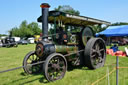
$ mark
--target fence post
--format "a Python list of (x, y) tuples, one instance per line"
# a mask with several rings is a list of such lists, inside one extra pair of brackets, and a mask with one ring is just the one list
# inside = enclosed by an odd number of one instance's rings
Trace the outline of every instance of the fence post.
[(118, 85), (118, 66), (119, 68), (118, 60), (118, 56), (116, 56), (116, 85)]
[(109, 68), (107, 66), (107, 72), (108, 76), (107, 74), (108, 80), (108, 85), (110, 85), (109, 76)]

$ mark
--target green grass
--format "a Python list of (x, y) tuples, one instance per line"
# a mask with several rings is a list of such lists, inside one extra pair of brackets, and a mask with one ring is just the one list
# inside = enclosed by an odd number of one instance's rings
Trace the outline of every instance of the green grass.
[[(46, 83), (46, 81), (42, 74), (36, 75), (26, 75), (23, 70), (24, 69), (19, 69), (17, 70), (4, 73), (1, 73), (0, 76), (0, 85), (25, 85), (23, 84), (28, 85), (90, 85), (97, 80), (103, 76), (108, 72), (108, 68), (109, 70), (109, 72), (115, 67), (116, 57), (114, 56), (107, 55), (105, 66), (101, 68), (94, 70), (90, 70), (86, 67), (79, 67), (81, 68), (76, 67), (72, 70), (68, 70), (66, 73), (65, 77), (63, 79), (52, 82)], [(23, 59), (26, 54), (30, 51), (34, 50), (35, 49), (35, 45), (33, 44), (29, 45), (19, 45), (16, 49), (15, 47), (11, 48), (0, 48), (0, 71), (12, 68), (19, 67), (17, 66), (22, 66)], [(119, 85), (127, 85), (128, 83), (128, 69), (122, 69), (124, 68), (120, 69), (119, 70)], [(124, 58), (119, 58), (119, 65), (123, 67), (128, 67), (128, 58), (126, 57)], [(115, 85), (116, 83), (116, 72), (114, 72), (109, 76), (110, 84), (111, 85)], [(97, 85), (108, 85), (108, 77), (105, 77), (105, 78), (96, 84)], [(118, 49), (123, 50), (124, 50), (124, 48), (123, 46)], [(109, 48), (108, 46), (107, 48)]]

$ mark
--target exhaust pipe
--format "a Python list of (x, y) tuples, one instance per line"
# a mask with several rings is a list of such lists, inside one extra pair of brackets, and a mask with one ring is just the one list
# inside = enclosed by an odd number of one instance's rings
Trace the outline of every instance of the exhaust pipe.
[(46, 38), (48, 35), (48, 21), (49, 11), (50, 5), (47, 3), (43, 3), (39, 6), (42, 8), (42, 33), (44, 38)]

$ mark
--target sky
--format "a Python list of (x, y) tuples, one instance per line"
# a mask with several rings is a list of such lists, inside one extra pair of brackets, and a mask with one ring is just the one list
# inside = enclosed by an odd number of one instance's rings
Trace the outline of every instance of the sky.
[(128, 0), (0, 0), (0, 34), (8, 34), (8, 32), (11, 28), (15, 27), (19, 27), (22, 21), (27, 20), (28, 23), (35, 22), (37, 22), (37, 18), (41, 15), (41, 9), (40, 7), (41, 3), (49, 3), (51, 5), (50, 10), (52, 10), (60, 5), (69, 5), (80, 12), (80, 15), (85, 16), (91, 17), (94, 18), (103, 20), (108, 21), (112, 23), (119, 22), (128, 22)]

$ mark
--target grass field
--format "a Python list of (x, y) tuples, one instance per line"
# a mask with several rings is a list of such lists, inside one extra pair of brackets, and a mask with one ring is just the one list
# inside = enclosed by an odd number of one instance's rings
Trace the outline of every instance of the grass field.
[[(86, 67), (74, 67), (74, 69), (72, 70), (68, 70), (65, 76), (62, 80), (54, 81), (56, 82), (49, 82), (48, 84), (42, 74), (36, 75), (26, 75), (23, 70), (22, 68), (17, 70), (4, 73), (1, 73), (0, 76), (0, 85), (90, 85), (94, 82), (101, 78), (102, 77), (109, 71), (109, 72), (112, 71), (115, 66), (116, 58), (117, 57), (113, 56), (107, 55), (105, 66), (101, 68), (94, 70), (90, 70)], [(11, 48), (0, 48), (0, 71), (8, 69), (13, 68), (20, 66), (22, 66), (22, 62), (24, 57), (28, 52), (33, 50), (35, 49), (35, 45), (34, 44), (28, 45), (19, 45), (16, 49), (15, 47)], [(120, 69), (119, 70), (119, 85), (128, 85), (128, 69), (124, 68)], [(106, 77), (94, 85), (108, 85), (108, 80), (109, 78), (110, 85), (116, 85), (116, 75), (115, 70), (111, 75)], [(120, 57), (122, 58), (119, 58), (119, 66), (124, 67), (128, 67), (128, 57), (123, 57), (125, 58)], [(124, 47), (121, 47), (118, 49), (123, 50), (124, 50)]]

